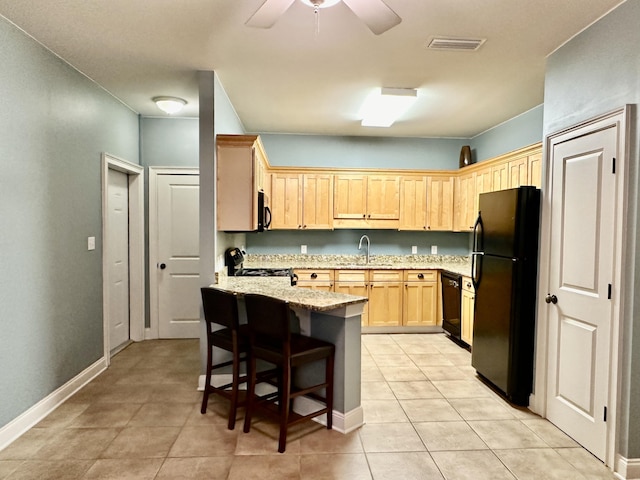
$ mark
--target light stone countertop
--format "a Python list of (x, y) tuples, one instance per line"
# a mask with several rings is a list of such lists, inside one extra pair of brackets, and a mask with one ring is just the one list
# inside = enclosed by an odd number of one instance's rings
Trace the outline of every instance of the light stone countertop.
[(212, 287), (240, 294), (261, 294), (288, 301), (292, 307), (298, 307), (319, 312), (332, 310), (349, 305), (366, 302), (367, 298), (352, 295), (301, 288), (290, 286), (290, 277), (229, 277), (221, 275), (217, 284), (211, 285)]
[(421, 269), (449, 271), (463, 275), (471, 276), (471, 262), (469, 257), (465, 256), (435, 255), (408, 255), (404, 256), (380, 255), (372, 256), (368, 265), (364, 255), (306, 255), (302, 254), (288, 255), (257, 255), (247, 254), (245, 258), (244, 267), (251, 267), (310, 269)]

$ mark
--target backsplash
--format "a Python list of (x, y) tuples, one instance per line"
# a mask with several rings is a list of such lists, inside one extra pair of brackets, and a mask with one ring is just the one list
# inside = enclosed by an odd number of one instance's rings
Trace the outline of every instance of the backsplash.
[[(343, 266), (366, 265), (366, 259), (364, 255), (314, 255), (292, 254), (247, 254), (245, 257), (245, 264), (254, 266), (273, 265), (292, 266), (323, 266), (328, 265)], [(442, 264), (457, 264), (464, 266), (470, 264), (470, 259), (468, 256), (446, 255), (377, 255), (370, 257), (369, 266), (382, 265), (409, 265), (414, 264), (418, 265), (431, 264), (435, 265)]]

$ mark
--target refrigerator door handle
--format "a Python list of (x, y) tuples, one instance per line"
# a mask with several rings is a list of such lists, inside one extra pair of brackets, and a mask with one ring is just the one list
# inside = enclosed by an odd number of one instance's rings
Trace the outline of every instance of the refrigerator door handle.
[[(484, 255), (483, 248), (483, 223), (480, 211), (478, 217), (474, 225), (473, 232), (473, 246), (471, 272), (471, 276), (474, 289), (477, 289), (481, 281), (482, 265), (482, 256)], [(479, 257), (476, 263), (476, 256)]]

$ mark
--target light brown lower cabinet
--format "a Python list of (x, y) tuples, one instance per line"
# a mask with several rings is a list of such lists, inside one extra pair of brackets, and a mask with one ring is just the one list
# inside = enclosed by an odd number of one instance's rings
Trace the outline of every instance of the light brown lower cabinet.
[(334, 269), (297, 269), (293, 272), (298, 276), (297, 285), (299, 287), (319, 290), (328, 291), (334, 291)]
[(404, 277), (403, 321), (401, 325), (410, 326), (433, 326), (437, 325), (438, 283), (437, 270), (404, 270)]
[(297, 283), (299, 287), (344, 293), (368, 298), (361, 316), (361, 325), (371, 327), (428, 326), (438, 325), (438, 270), (346, 269), (297, 269), (293, 271), (298, 275)]
[[(368, 279), (367, 270), (335, 270), (334, 278), (335, 278), (334, 290), (335, 292), (348, 294), (365, 297), (369, 297), (368, 287), (367, 283)], [(363, 311), (361, 315), (361, 326), (368, 326), (368, 319), (369, 303), (365, 303)]]
[(403, 287), (402, 276), (402, 270), (371, 270), (369, 273), (369, 311), (368, 326), (376, 327), (383, 326), (402, 326), (402, 320)]
[(462, 281), (461, 306), (461, 339), (471, 347), (473, 340), (474, 304), (475, 300), (475, 291), (470, 278), (465, 276)]

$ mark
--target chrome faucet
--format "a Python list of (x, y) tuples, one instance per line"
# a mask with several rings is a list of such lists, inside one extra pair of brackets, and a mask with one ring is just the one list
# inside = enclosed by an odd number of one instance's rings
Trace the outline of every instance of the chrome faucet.
[(360, 251), (362, 248), (362, 243), (365, 238), (367, 242), (366, 258), (366, 262), (368, 265), (370, 258), (370, 241), (369, 237), (365, 234), (360, 238), (358, 248)]

